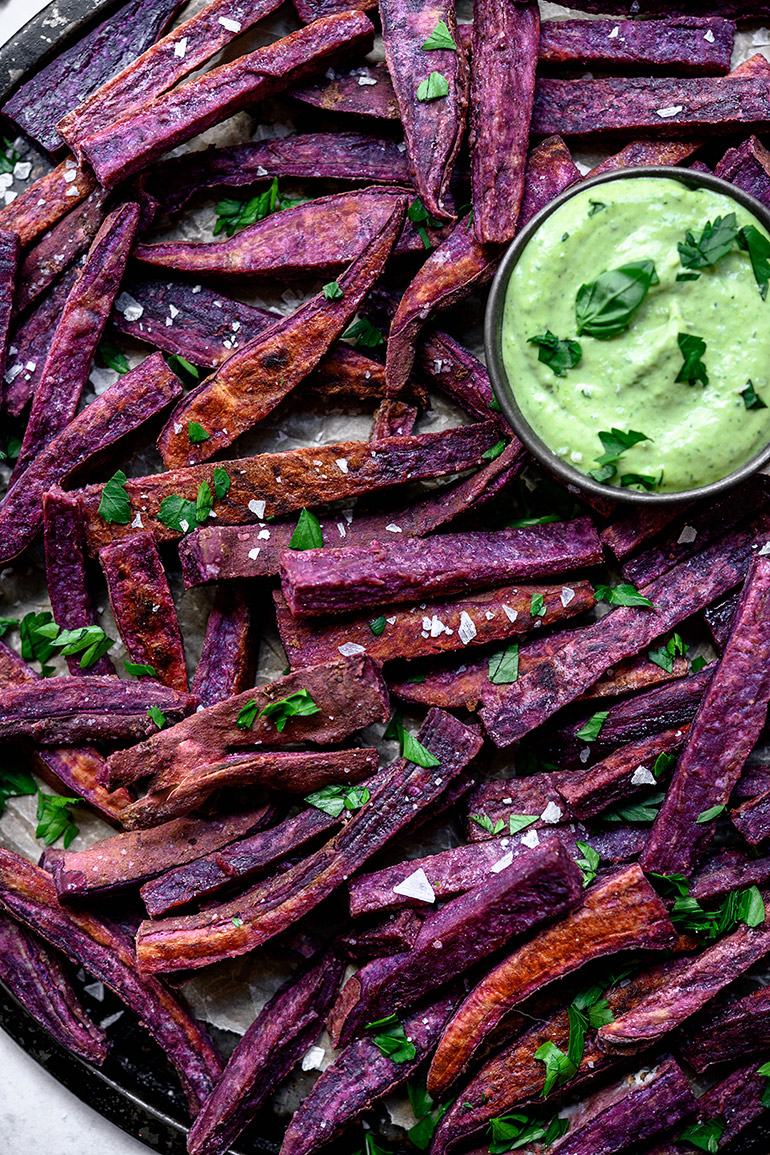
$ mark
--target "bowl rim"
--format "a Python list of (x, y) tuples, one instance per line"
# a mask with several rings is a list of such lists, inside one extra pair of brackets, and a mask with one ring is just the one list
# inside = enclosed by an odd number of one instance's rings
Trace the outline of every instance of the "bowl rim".
[(502, 323), (506, 292), (511, 274), (528, 243), (548, 218), (577, 194), (621, 179), (658, 178), (673, 179), (690, 187), (707, 188), (727, 196), (757, 217), (770, 233), (770, 209), (750, 194), (720, 177), (679, 166), (640, 165), (610, 171), (575, 183), (551, 201), (530, 219), (506, 249), (492, 283), (485, 311), (484, 338), (486, 362), (495, 399), (511, 428), (536, 460), (568, 485), (573, 492), (578, 490), (595, 498), (610, 499), (629, 505), (672, 505), (720, 495), (740, 484), (770, 462), (770, 441), (751, 459), (729, 474), (712, 482), (686, 490), (662, 493), (626, 489), (597, 482), (557, 455), (530, 426), (515, 399), (513, 388), (509, 386), (502, 355)]

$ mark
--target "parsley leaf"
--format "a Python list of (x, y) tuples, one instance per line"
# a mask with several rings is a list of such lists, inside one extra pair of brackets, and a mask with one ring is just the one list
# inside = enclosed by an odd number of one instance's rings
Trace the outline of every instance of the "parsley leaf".
[(191, 444), (201, 443), (210, 439), (211, 435), (203, 426), (191, 420), (188, 424), (188, 439)]
[(410, 1082), (407, 1086), (407, 1092), (412, 1110), (418, 1122), (406, 1132), (412, 1144), (420, 1150), (425, 1150), (429, 1148), (438, 1123), (450, 1107), (449, 1103), (435, 1107), (433, 1100), (424, 1087)]
[(381, 636), (385, 629), (387, 623), (384, 615), (377, 618), (370, 620), (368, 624), (372, 632), (376, 636)]
[(186, 377), (189, 375), (193, 380), (200, 380), (200, 372), (197, 367), (181, 356), (177, 354), (172, 354), (165, 359), (168, 366), (182, 382), (183, 384), (187, 383)]
[(705, 824), (710, 822), (723, 814), (726, 808), (724, 804), (718, 804), (706, 809), (700, 813), (696, 819), (696, 824)]
[(594, 589), (597, 600), (604, 601), (610, 604), (624, 606), (640, 606), (648, 608), (654, 608), (651, 602), (638, 591), (632, 584), (622, 583), (615, 586), (599, 585)]
[(545, 1064), (546, 1076), (542, 1092), (542, 1098), (547, 1097), (556, 1085), (560, 1085), (568, 1081), (575, 1075), (577, 1068), (568, 1055), (549, 1039), (535, 1050), (533, 1057)]
[(759, 231), (754, 225), (742, 227), (738, 235), (738, 244), (741, 249), (748, 252), (756, 282), (759, 288), (761, 298), (766, 300), (770, 278), (770, 243)]
[(550, 367), (556, 376), (566, 376), (567, 370), (576, 367), (582, 359), (582, 348), (578, 342), (570, 339), (559, 339), (549, 329), (544, 333), (528, 339), (528, 343), (539, 347), (538, 360)]
[(676, 755), (666, 752), (662, 752), (657, 757), (653, 767), (653, 775), (657, 780), (664, 775), (675, 765), (677, 760)]
[(383, 333), (365, 318), (361, 318), (350, 325), (342, 336), (347, 339), (353, 340), (356, 347), (374, 349), (386, 343)]
[(602, 273), (595, 281), (581, 286), (576, 297), (577, 335), (587, 334), (601, 340), (610, 339), (625, 331), (645, 299), (651, 286), (659, 283), (654, 263), (649, 260), (640, 260)]
[(381, 1028), (385, 1028), (374, 1036), (373, 1041), (382, 1055), (397, 1064), (408, 1062), (414, 1059), (416, 1055), (416, 1050), (413, 1043), (407, 1039), (404, 1028), (395, 1015), (391, 1015), (383, 1019), (367, 1024), (366, 1030), (374, 1030)]
[(476, 822), (482, 829), (493, 836), (495, 836), (503, 831), (505, 825), (502, 819), (498, 819), (494, 824), (487, 814), (470, 815), (472, 821)]
[(596, 877), (600, 861), (600, 857), (599, 853), (584, 841), (577, 841), (576, 846), (582, 853), (582, 857), (575, 859), (576, 863), (580, 868), (583, 874), (583, 885), (585, 889)]
[(609, 714), (609, 710), (597, 711), (584, 725), (577, 733), (577, 737), (582, 740), (589, 743), (596, 740), (599, 736), (605, 721)]
[(15, 619), (0, 617), (0, 638), (4, 637), (10, 630), (19, 626), (19, 620)]
[(97, 349), (97, 356), (105, 366), (111, 369), (121, 375), (126, 374), (129, 370), (129, 364), (127, 359), (124, 354), (111, 344), (107, 342), (102, 342)]
[(72, 807), (81, 802), (80, 797), (65, 797), (54, 795), (46, 795), (38, 790), (37, 821), (35, 836), (42, 839), (45, 845), (50, 846), (62, 836), (64, 849), (68, 848), (78, 831), (78, 827), (73, 820)]
[(617, 807), (603, 812), (599, 817), (604, 821), (612, 822), (649, 823), (654, 822), (661, 804), (665, 797), (664, 793), (660, 792), (652, 795), (642, 802)]
[(686, 233), (685, 242), (677, 244), (681, 263), (687, 269), (702, 269), (714, 266), (719, 260), (730, 252), (738, 239), (738, 231), (735, 212), (722, 217), (716, 217), (713, 223), (708, 220), (702, 231), (700, 238), (696, 241), (691, 231)]
[(620, 487), (638, 487), (645, 490), (650, 491), (656, 488), (662, 481), (662, 471), (661, 475), (657, 478), (651, 475), (646, 475), (635, 473), (630, 473), (622, 475), (619, 480)]
[(482, 459), (490, 461), (494, 460), (502, 454), (506, 447), (506, 443), (504, 440), (500, 440), (481, 454)]
[(677, 339), (683, 359), (683, 365), (676, 378), (675, 382), (685, 382), (690, 385), (700, 382), (704, 386), (708, 385), (709, 380), (705, 365), (702, 360), (707, 348), (706, 342), (698, 336), (679, 333)]
[(171, 529), (185, 534), (204, 524), (208, 519), (214, 506), (214, 499), (208, 482), (204, 480), (200, 483), (195, 502), (175, 493), (164, 498), (161, 503), (158, 519), (162, 524)]
[[(48, 611), (34, 612), (26, 613), (19, 624), (22, 656), (26, 662), (40, 662), (42, 677), (49, 677), (53, 672), (55, 667), (46, 665), (49, 658), (53, 655), (56, 648), (50, 636), (47, 627), (53, 624), (52, 614)], [(58, 634), (58, 627), (54, 626), (54, 632)]]
[(122, 470), (118, 470), (103, 487), (98, 513), (106, 523), (128, 524), (130, 517), (130, 502), (125, 487), (127, 476)]
[(323, 286), (323, 294), (326, 299), (331, 300), (341, 299), (344, 294), (337, 280), (328, 283)]
[(537, 815), (509, 815), (509, 834), (514, 835), (527, 828), (537, 821)]
[(160, 731), (167, 725), (167, 719), (164, 713), (156, 706), (152, 706), (147, 709), (147, 714), (151, 721), (153, 721)]
[(440, 50), (457, 51), (457, 46), (444, 20), (439, 20), (436, 25), (433, 31), (422, 45), (422, 49), (427, 51), (436, 50)]
[(390, 1153), (376, 1142), (370, 1131), (364, 1132), (364, 1147), (355, 1153), (355, 1155), (390, 1155)]
[(361, 808), (370, 798), (370, 792), (365, 786), (351, 785), (329, 785), (305, 797), (305, 802), (312, 806), (333, 817), (339, 817), (344, 810), (355, 811)]
[(124, 660), (124, 667), (127, 673), (137, 677), (146, 676), (157, 677), (157, 673), (152, 665), (144, 663), (135, 663), (128, 660)]
[(0, 150), (0, 173), (12, 173), (16, 164), (20, 159), (20, 154), (14, 149), (11, 141), (4, 137), (0, 142), (2, 146)]
[(615, 464), (625, 452), (641, 442), (651, 440), (648, 436), (640, 432), (632, 430), (625, 432), (613, 426), (610, 431), (599, 431), (598, 436), (604, 448), (605, 452), (594, 460), (599, 464)]
[(216, 207), (217, 220), (214, 229), (214, 235), (224, 231), (229, 238), (242, 229), (258, 222), (272, 214), (305, 202), (308, 198), (285, 195), (279, 192), (278, 178), (274, 178), (267, 189), (246, 201), (228, 198), (219, 202)]
[(226, 470), (220, 467), (216, 467), (213, 474), (214, 486), (214, 492), (216, 500), (223, 500), (229, 492), (231, 487), (231, 480)]
[(432, 71), (429, 76), (418, 85), (416, 92), (417, 99), (422, 102), (431, 102), (446, 97), (449, 93), (449, 83), (442, 73), (436, 71)]
[(253, 726), (258, 714), (258, 707), (255, 699), (251, 699), (239, 712), (236, 721), (236, 725), (242, 729), (251, 729)]
[(490, 655), (488, 665), (488, 678), (491, 683), (497, 685), (508, 685), (518, 681), (519, 655), (519, 643), (512, 643), (506, 647)]
[(398, 716), (394, 714), (383, 736), (387, 738), (396, 738), (399, 743), (401, 754), (406, 760), (424, 768), (430, 768), (441, 765), (441, 761), (432, 754), (421, 742), (405, 729)]
[(607, 208), (606, 204), (600, 201), (590, 200), (589, 202), (591, 206), (588, 215), (591, 218)]
[(417, 231), (421, 238), (424, 248), (428, 249), (432, 248), (432, 242), (426, 230), (425, 226), (427, 225), (433, 228), (440, 228), (443, 223), (431, 215), (425, 207), (420, 198), (416, 198), (409, 206), (407, 210), (407, 218), (418, 226)]
[(114, 640), (108, 637), (100, 627), (94, 625), (73, 630), (59, 630), (56, 636), (51, 639), (54, 646), (60, 650), (63, 656), (72, 656), (78, 653), (83, 653), (79, 665), (81, 669), (90, 669), (114, 644)]
[(704, 1122), (690, 1125), (679, 1134), (676, 1141), (687, 1141), (700, 1150), (713, 1154), (718, 1152), (719, 1142), (726, 1128), (726, 1121), (720, 1117), (715, 1117)]
[(668, 641), (657, 649), (650, 649), (647, 653), (648, 659), (668, 673), (673, 673), (674, 659), (678, 656), (685, 656), (689, 648), (678, 633), (674, 633)]
[(308, 690), (304, 688), (291, 694), (285, 698), (268, 704), (259, 712), (258, 717), (264, 717), (273, 721), (278, 733), (283, 731), (289, 718), (297, 716), (303, 717), (313, 715), (321, 711), (313, 700)]
[(35, 783), (31, 775), (26, 770), (15, 770), (1, 769), (0, 774), (0, 815), (4, 814), (6, 802), (10, 798), (31, 795), (37, 792)]
[(749, 378), (746, 388), (740, 392), (747, 410), (768, 408), (766, 404), (757, 393), (751, 380)]
[(491, 1136), (489, 1147), (489, 1155), (502, 1155), (513, 1150), (517, 1150), (540, 1141), (547, 1146), (565, 1134), (569, 1126), (568, 1119), (555, 1117), (547, 1123), (533, 1119), (521, 1112), (491, 1119), (489, 1124)]
[(304, 507), (300, 514), (297, 525), (289, 542), (289, 548), (295, 550), (305, 550), (323, 547), (323, 539), (321, 525), (317, 516)]

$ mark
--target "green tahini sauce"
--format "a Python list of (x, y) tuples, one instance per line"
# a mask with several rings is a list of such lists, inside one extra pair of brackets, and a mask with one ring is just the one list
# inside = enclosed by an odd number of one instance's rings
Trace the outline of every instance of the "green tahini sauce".
[[(706, 189), (689, 189), (674, 179), (638, 177), (618, 180), (580, 192), (551, 215), (527, 244), (511, 276), (506, 295), (502, 338), (504, 369), (524, 417), (548, 446), (583, 473), (602, 469), (595, 460), (607, 449), (598, 436), (600, 431), (636, 431), (648, 437), (623, 452), (609, 485), (638, 474), (654, 479), (654, 491), (683, 491), (722, 478), (753, 457), (770, 439), (770, 293), (763, 301), (749, 254), (736, 243), (710, 267), (693, 268), (683, 264), (677, 245), (691, 232), (697, 245), (707, 223), (734, 213), (738, 230), (752, 224), (767, 241), (768, 233), (754, 216), (730, 198)], [(576, 298), (580, 289), (608, 271), (639, 261), (652, 261), (658, 278), (622, 332), (605, 340), (577, 331)], [(560, 374), (539, 358), (540, 348), (528, 341), (549, 331), (559, 339), (579, 342), (580, 361)], [(700, 337), (707, 345), (701, 357), (709, 382), (676, 380), (685, 362), (679, 339), (681, 334)]]

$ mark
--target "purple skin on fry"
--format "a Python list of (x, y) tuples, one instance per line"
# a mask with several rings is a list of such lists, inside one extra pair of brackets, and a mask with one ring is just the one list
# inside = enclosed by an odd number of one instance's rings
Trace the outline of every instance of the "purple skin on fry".
[[(62, 629), (72, 630), (90, 627), (97, 624), (86, 568), (86, 556), (82, 514), (78, 500), (55, 485), (43, 498), (46, 579), (54, 622)], [(116, 671), (107, 654), (103, 654), (94, 664), (85, 669), (81, 666), (82, 654), (75, 654), (66, 658), (70, 674), (76, 676), (87, 674), (109, 675)]]
[(108, 1054), (108, 1044), (105, 1034), (89, 1017), (82, 1006), (65, 972), (59, 957), (38, 937), (5, 914), (0, 914), (0, 979), (24, 1008), (65, 1048), (89, 1062), (101, 1067)]
[(195, 501), (200, 483), (205, 480), (214, 491), (214, 469), (225, 469), (232, 483), (227, 494), (215, 504), (219, 525), (242, 525), (351, 497), (369, 494), (409, 482), (459, 472), (482, 465), (484, 453), (499, 441), (499, 428), (494, 420), (403, 438), (392, 438), (372, 446), (366, 442), (351, 441), (210, 463), (133, 479), (124, 485), (131, 506), (129, 525), (108, 524), (97, 514), (103, 486), (94, 484), (78, 492), (83, 502), (88, 548), (93, 552), (116, 538), (129, 536), (135, 531), (130, 523), (139, 512), (145, 528), (152, 531), (158, 541), (175, 540), (182, 532), (168, 527), (157, 518), (163, 498), (175, 494)]
[(637, 652), (743, 580), (755, 551), (765, 538), (757, 540), (749, 530), (735, 530), (674, 568), (641, 591), (653, 604), (654, 609), (619, 607), (594, 624), (576, 632), (559, 652), (509, 688), (498, 702), (481, 710), (481, 717), (489, 735), (498, 747), (505, 747), (548, 719), (559, 709), (573, 701), (613, 664)]
[(729, 641), (692, 724), (686, 744), (641, 860), (646, 870), (667, 874), (691, 874), (713, 837), (713, 822), (698, 823), (699, 815), (715, 806), (726, 806), (747, 759), (764, 727), (770, 698), (770, 560), (758, 555), (751, 563), (738, 607)]
[(500, 531), (437, 535), (420, 541), (374, 542), (368, 547), (354, 546), (285, 553), (281, 560), (282, 589), (292, 613), (297, 615), (338, 614), (369, 606), (450, 594), (519, 579), (523, 580), (597, 563), (600, 559), (598, 539), (592, 523), (587, 518), (574, 521)]
[(555, 838), (518, 857), (504, 870), (490, 874), (483, 883), (428, 915), (410, 952), (370, 962), (347, 981), (326, 1023), (335, 1046), (346, 1043), (364, 1029), (365, 1025), (403, 1007), (409, 1007), (521, 935), (527, 934), (543, 922), (553, 920), (575, 905), (582, 892), (584, 878), (561, 841)]
[(364, 930), (355, 929), (339, 937), (338, 941), (352, 960), (361, 963), (374, 959), (408, 952), (413, 947), (424, 920), (421, 914), (413, 910), (407, 908), (381, 918), (372, 926)]
[(749, 193), (765, 205), (770, 205), (770, 153), (756, 136), (751, 136), (738, 147), (729, 149), (716, 166), (715, 175), (729, 181), (744, 191)]
[(253, 683), (255, 655), (253, 644), (253, 618), (250, 600), (244, 590), (229, 589), (217, 591), (209, 616), (202, 650), (190, 689), (202, 706), (207, 707), (240, 693)]
[(740, 591), (735, 591), (716, 601), (704, 611), (704, 619), (718, 649), (722, 650), (727, 643), (732, 629), (733, 620), (740, 596)]
[(58, 166), (28, 185), (11, 203), (0, 208), (0, 227), (17, 234), (22, 247), (28, 247), (87, 196), (97, 186), (93, 175), (76, 166), (73, 157), (67, 157)]
[[(293, 673), (214, 705), (187, 718), (182, 727), (163, 730), (138, 746), (113, 753), (107, 761), (106, 774), (113, 783), (124, 784), (149, 776), (176, 777), (213, 763), (244, 749), (286, 747), (308, 742), (321, 747), (341, 741), (358, 728), (389, 717), (389, 701), (386, 688), (376, 664), (369, 659), (358, 656)], [(290, 717), (280, 732), (269, 717), (256, 717), (250, 727), (237, 726), (237, 719), (241, 711), (253, 702), (258, 710), (305, 689), (319, 710), (314, 714)], [(150, 683), (145, 683), (141, 689), (150, 690)]]
[(730, 820), (743, 839), (751, 845), (756, 845), (765, 839), (770, 831), (770, 789), (757, 797), (747, 801), (729, 814)]
[(223, 1063), (204, 1029), (189, 1013), (176, 996), (152, 976), (142, 976), (138, 970), (134, 944), (121, 931), (82, 909), (62, 907), (58, 901), (53, 881), (47, 873), (8, 850), (0, 847), (0, 909), (26, 925), (109, 988), (134, 1012), (174, 1065), (183, 1087), (193, 1117), (211, 1093), (221, 1075)]
[[(166, 467), (171, 469), (204, 461), (227, 448), (243, 433), (265, 418), (314, 369), (336, 339), (341, 336), (375, 282), (380, 277), (404, 221), (407, 205), (406, 198), (397, 198), (388, 204), (389, 212), (382, 226), (337, 282), (341, 296), (330, 300), (322, 291), (230, 356), (213, 375), (187, 394), (171, 414), (158, 439), (158, 447)], [(194, 444), (190, 441), (188, 430), (190, 421), (199, 424), (210, 434), (208, 438)]]
[(639, 511), (620, 516), (602, 531), (601, 538), (603, 545), (608, 548), (618, 560), (622, 560), (668, 526), (674, 519), (682, 514), (687, 507), (668, 506), (664, 507), (652, 506), (648, 508), (641, 507)]
[(344, 55), (370, 50), (374, 28), (363, 13), (342, 13), (298, 30), (260, 49), (215, 68), (204, 75), (148, 102), (118, 121), (81, 142), (81, 149), (103, 187), (112, 188), (122, 180), (140, 171), (166, 152), (244, 109), (291, 86), (310, 71), (322, 70)]
[(373, 443), (394, 436), (407, 436), (412, 433), (419, 415), (419, 410), (415, 407), (397, 400), (385, 399), (380, 405), (375, 412), (369, 440)]
[(5, 379), (3, 401), (4, 408), (12, 417), (18, 417), (26, 407), (32, 397), (43, 370), (59, 317), (82, 266), (82, 261), (70, 267), (26, 315), (13, 331), (9, 343), (16, 350), (8, 367), (8, 376), (11, 380)]
[(56, 129), (57, 122), (76, 104), (155, 42), (170, 24), (179, 9), (183, 7), (183, 0), (132, 0), (59, 54), (18, 89), (2, 108), (3, 113), (30, 137), (52, 154), (63, 147), (63, 142)]
[(154, 354), (121, 378), (103, 394), (88, 405), (38, 456), (19, 481), (8, 490), (0, 510), (0, 562), (12, 560), (32, 543), (42, 524), (43, 516), (42, 499), (48, 489), (67, 480), (80, 467), (158, 414), (181, 394), (181, 387), (176, 377), (166, 366), (160, 354)]
[[(240, 955), (271, 939), (319, 904), (382, 847), (441, 798), (481, 750), (482, 741), (476, 729), (468, 727), (441, 711), (430, 711), (417, 738), (439, 761), (439, 767), (423, 768), (402, 758), (380, 773), (369, 802), (352, 816), (339, 834), (302, 862), (245, 892), (240, 898), (207, 909), (199, 914), (143, 923), (136, 938), (141, 967), (154, 971), (166, 971), (206, 965), (218, 959)], [(232, 924), (236, 915), (239, 925)]]
[(106, 582), (113, 615), (129, 659), (133, 663), (151, 665), (155, 672), (153, 677), (163, 684), (180, 691), (189, 689), (181, 632), (166, 573), (153, 534), (140, 531), (128, 539), (112, 543), (100, 551), (99, 559)]
[(253, 1118), (277, 1085), (286, 1077), (317, 1037), (325, 1014), (335, 995), (344, 970), (344, 962), (329, 953), (298, 979), (290, 980), (263, 1009), (236, 1047), (215, 1090), (202, 1109), (188, 1136), (187, 1155), (224, 1155), (234, 1140)]
[(750, 858), (745, 852), (738, 850), (726, 850), (712, 857), (693, 877), (690, 882), (690, 895), (699, 901), (724, 895), (733, 890), (752, 885), (760, 885), (770, 882), (770, 858)]
[[(418, 1011), (404, 1021), (404, 1032), (414, 1045), (415, 1054), (412, 1060), (397, 1063), (381, 1053), (372, 1039), (360, 1038), (345, 1048), (319, 1078), (294, 1114), (283, 1140), (282, 1155), (309, 1155), (319, 1146), (326, 1146), (335, 1139), (345, 1127), (376, 1102), (403, 1085), (412, 1076), (436, 1043), (445, 1024), (457, 1001), (457, 992), (452, 992)], [(319, 1129), (319, 1119), (327, 1125)]]
[[(587, 175), (586, 180), (610, 171), (642, 165), (681, 165), (700, 147), (701, 142), (694, 142), (641, 140), (630, 143), (618, 152), (598, 163)], [(651, 507), (645, 510), (641, 507), (637, 516), (629, 515), (619, 517), (606, 529), (610, 536), (621, 530), (625, 531), (626, 525), (631, 532), (639, 522), (639, 531), (645, 532), (647, 522), (659, 517), (664, 524), (677, 515), (677, 511), (669, 507)]]
[(8, 338), (12, 315), (19, 260), (19, 239), (16, 233), (5, 230), (0, 221), (0, 412), (4, 405), (4, 396), (7, 389), (5, 378), (7, 359)]
[[(766, 1108), (763, 1102), (766, 1094), (767, 1078), (757, 1073), (757, 1062), (733, 1071), (709, 1089), (699, 1100), (699, 1118), (719, 1118), (726, 1121), (726, 1126), (720, 1141), (726, 1146), (751, 1124)], [(669, 1155), (668, 1151), (661, 1155)]]
[[(673, 3), (668, 0), (584, 0), (580, 6), (585, 11), (602, 13), (610, 10), (614, 13), (625, 12), (635, 16), (658, 15), (676, 16), (702, 15), (704, 8), (702, 0), (677, 0)], [(728, 18), (757, 18), (770, 16), (770, 4), (763, 0), (708, 0), (707, 11), (709, 16)]]
[(129, 202), (113, 210), (105, 219), (91, 245), (83, 268), (68, 297), (58, 321), (35, 392), (19, 455), (11, 480), (11, 485), (24, 473), (29, 465), (75, 417), (87, 382), (93, 359), (107, 323), (132, 247), (140, 215), (139, 206)]
[(82, 141), (122, 119), (129, 113), (172, 88), (181, 80), (224, 49), (240, 32), (244, 32), (279, 6), (280, 0), (209, 0), (202, 9), (161, 39), (154, 42), (103, 83), (84, 100), (80, 99), (66, 111), (57, 126), (58, 133), (77, 155)]
[[(385, 514), (359, 514), (337, 520), (322, 518), (320, 524), (324, 543), (367, 544), (373, 540), (390, 539), (397, 533), (406, 537), (422, 537), (472, 510), (479, 510), (509, 484), (525, 465), (525, 454), (519, 442), (515, 440), (495, 459), (468, 479), (438, 490), (431, 496)], [(281, 556), (288, 548), (297, 523), (260, 523), (254, 526), (233, 527), (203, 526), (181, 541), (179, 549), (184, 580), (187, 587), (216, 581), (277, 575)]]
[(625, 69), (639, 73), (658, 72), (668, 76), (675, 73), (712, 75), (729, 71), (736, 27), (734, 21), (716, 17), (678, 19), (670, 17), (660, 21), (574, 20), (556, 21), (548, 20), (541, 23), (540, 46), (540, 61), (552, 65), (563, 64), (614, 71)]
[(681, 1041), (678, 1049), (683, 1058), (699, 1073), (716, 1064), (738, 1060), (744, 1060), (755, 1054), (763, 1054), (770, 1043), (770, 988), (761, 988), (726, 1006), (715, 1009), (707, 1008), (695, 1023), (691, 1024), (688, 1033)]

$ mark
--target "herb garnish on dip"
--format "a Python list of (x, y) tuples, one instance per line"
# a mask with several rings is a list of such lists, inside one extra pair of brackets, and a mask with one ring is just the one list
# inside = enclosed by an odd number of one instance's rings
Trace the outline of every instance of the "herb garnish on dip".
[(502, 340), (503, 364), (524, 418), (547, 445), (578, 470), (605, 484), (661, 492), (685, 491), (723, 478), (754, 457), (770, 439), (770, 236), (755, 215), (726, 195), (661, 177), (617, 179), (574, 195), (546, 219), (526, 245), (511, 274), (506, 293)]

